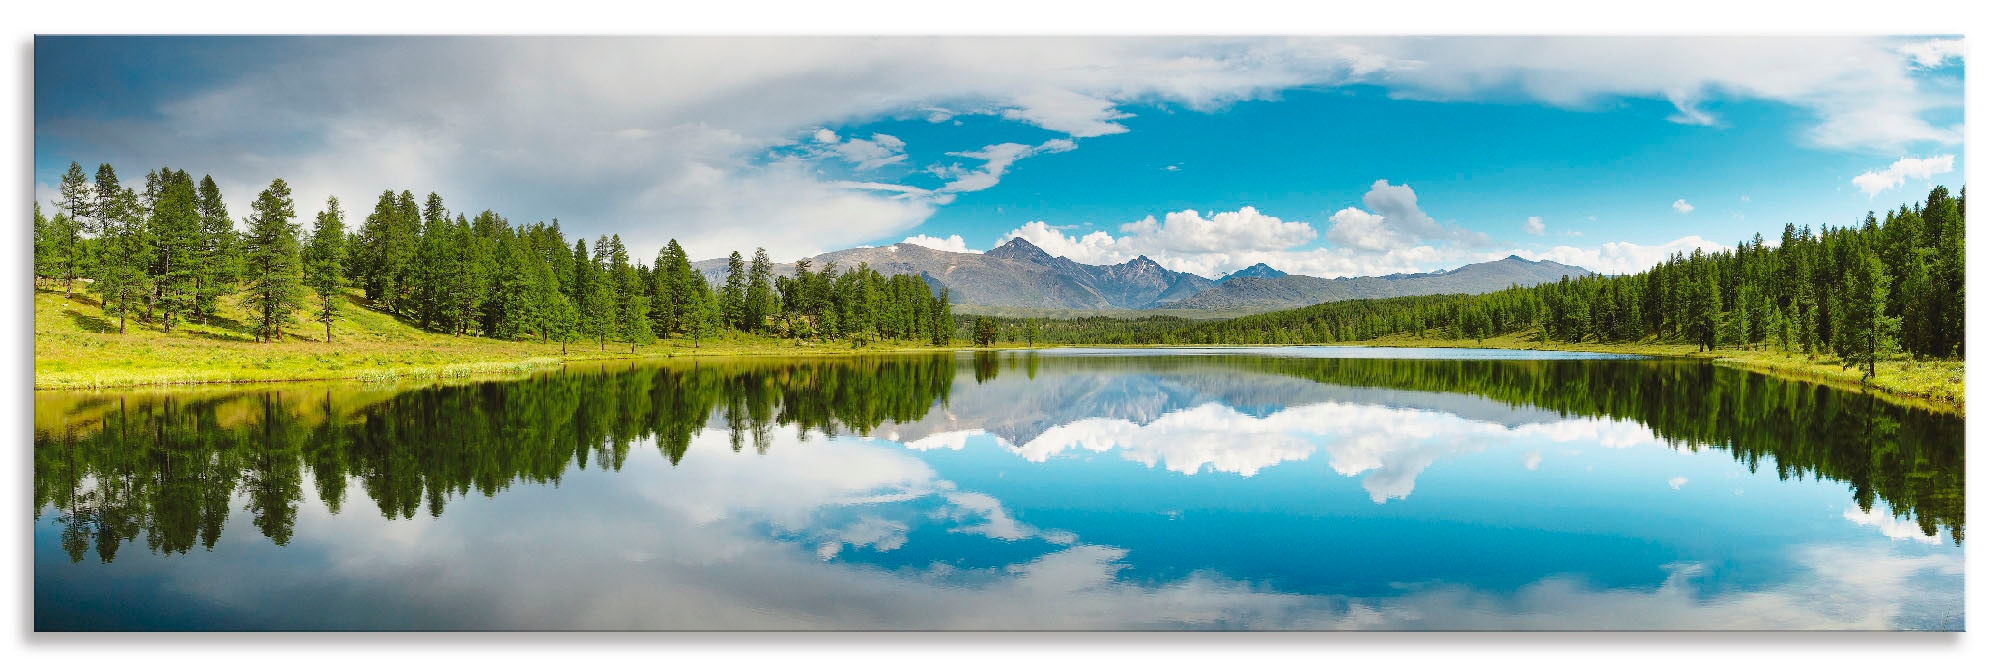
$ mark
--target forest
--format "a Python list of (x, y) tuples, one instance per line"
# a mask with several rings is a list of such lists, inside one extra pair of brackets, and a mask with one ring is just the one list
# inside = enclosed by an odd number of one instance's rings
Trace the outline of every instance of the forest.
[(1062, 344), (1314, 344), (1369, 341), (1393, 334), (1467, 341), (1523, 331), (1553, 343), (1675, 341), (1706, 348), (1766, 349), (1812, 356), (1830, 356), (1873, 377), (1876, 363), (1897, 353), (1920, 359), (1963, 359), (1965, 352), (1965, 196), (1938, 186), (1920, 204), (1900, 206), (1879, 219), (1872, 211), (1856, 226), (1811, 228), (1788, 223), (1775, 245), (1759, 234), (1728, 251), (1676, 253), (1649, 270), (1630, 275), (1598, 275), (1477, 295), (1438, 295), (1334, 302), (1219, 321), (1195, 321), (1165, 317), (1122, 319), (1099, 317), (1056, 321), (1004, 319), (980, 323), (995, 339)]
[(142, 188), (123, 186), (113, 166), (101, 164), (92, 179), (73, 162), (61, 181), (59, 209), (50, 217), (34, 206), (35, 268), (38, 283), (73, 297), (80, 285), (99, 300), (121, 334), (134, 323), (172, 332), (177, 323), (213, 318), (220, 298), (233, 298), (253, 315), (252, 328), (260, 341), (276, 341), (299, 315), (324, 325), (328, 343), (352, 289), (359, 289), (367, 307), (394, 314), (427, 331), (511, 340), (594, 341), (601, 348), (613, 341), (636, 348), (670, 336), (700, 341), (724, 330), (801, 340), (850, 342), (856, 347), (883, 339), (948, 344), (955, 328), (947, 293), (936, 293), (917, 275), (884, 275), (864, 265), (844, 268), (799, 261), (794, 276), (774, 275), (773, 264), (760, 247), (749, 261), (732, 252), (726, 279), (714, 286), (692, 267), (678, 240), (669, 240), (650, 264), (631, 257), (618, 235), (567, 241), (558, 220), (517, 226), (487, 209), (471, 217), (452, 212), (435, 192), (419, 204), (411, 191), (385, 191), (353, 232), (338, 198), (329, 197), (308, 230), (299, 225), (289, 185), (279, 178), (256, 196), (240, 233), (212, 177), (195, 182), (184, 170), (162, 168), (147, 172)]

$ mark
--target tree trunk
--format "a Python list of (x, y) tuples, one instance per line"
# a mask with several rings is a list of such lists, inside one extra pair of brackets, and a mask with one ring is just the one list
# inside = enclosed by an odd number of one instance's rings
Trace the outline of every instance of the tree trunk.
[(326, 330), (326, 342), (330, 343), (332, 342), (331, 325), (331, 320), (325, 322)]

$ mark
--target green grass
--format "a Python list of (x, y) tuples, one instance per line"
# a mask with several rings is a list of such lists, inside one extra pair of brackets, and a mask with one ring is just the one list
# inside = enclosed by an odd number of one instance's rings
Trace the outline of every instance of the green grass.
[[(35, 294), (35, 388), (39, 390), (317, 380), (345, 380), (378, 383), (425, 382), (528, 373), (574, 361), (687, 356), (782, 356), (952, 350), (911, 343), (877, 343), (858, 349), (847, 343), (813, 343), (738, 334), (703, 341), (699, 347), (682, 337), (636, 348), (613, 341), (600, 348), (595, 340), (570, 344), (566, 354), (559, 344), (428, 333), (393, 315), (364, 307), (356, 293), (334, 331), (334, 343), (326, 343), (322, 326), (303, 320), (287, 328), (284, 341), (258, 344), (233, 301), (226, 300), (217, 319), (206, 324), (184, 323), (167, 335), (157, 325), (128, 321), (126, 334), (117, 333), (117, 321), (106, 318), (94, 298), (80, 294), (66, 300), (60, 292), (38, 289)], [(1760, 372), (1855, 390), (1873, 392), (1938, 411), (1964, 411), (1964, 362), (1899, 359), (1878, 365), (1878, 376), (1864, 381), (1861, 368), (1842, 368), (1836, 359), (1758, 350), (1697, 351), (1694, 345), (1653, 341), (1630, 343), (1543, 343), (1524, 333), (1477, 340), (1400, 335), (1349, 344), (1374, 346), (1451, 347), (1593, 351), (1707, 359)]]
[(169, 335), (156, 324), (129, 320), (124, 334), (117, 333), (118, 321), (105, 316), (95, 298), (81, 294), (66, 300), (60, 291), (37, 290), (35, 294), (35, 389), (87, 389), (167, 385), (195, 385), (308, 380), (352, 380), (387, 383), (519, 374), (555, 367), (569, 361), (678, 356), (735, 356), (867, 353), (938, 348), (907, 343), (877, 343), (858, 349), (847, 343), (817, 344), (738, 334), (704, 340), (698, 348), (691, 339), (675, 338), (636, 348), (610, 340), (600, 349), (596, 340), (571, 343), (566, 352), (560, 344), (428, 333), (390, 314), (366, 308), (355, 294), (334, 329), (332, 343), (324, 342), (324, 328), (316, 322), (301, 321), (286, 327), (283, 341), (257, 343), (246, 323), (248, 317), (226, 298), (217, 319), (206, 324), (182, 322)]
[(1757, 349), (1722, 349), (1700, 352), (1695, 344), (1651, 340), (1623, 343), (1574, 343), (1540, 342), (1527, 332), (1477, 340), (1399, 335), (1348, 344), (1375, 346), (1482, 348), (1581, 351), (1711, 359), (1717, 363), (1784, 377), (1883, 395), (1899, 402), (1941, 411), (1964, 412), (1964, 362), (1960, 360), (1917, 361), (1906, 356), (1877, 364), (1877, 377), (1864, 379), (1864, 368), (1842, 368), (1838, 358), (1822, 354), (1814, 357)]

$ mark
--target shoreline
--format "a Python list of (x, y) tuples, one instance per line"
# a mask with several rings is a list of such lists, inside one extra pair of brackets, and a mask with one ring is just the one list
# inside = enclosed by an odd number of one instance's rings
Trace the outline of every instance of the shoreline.
[[(758, 338), (745, 348), (743, 340), (721, 341), (699, 348), (676, 341), (634, 351), (584, 350), (565, 355), (536, 354), (522, 357), (461, 361), (438, 364), (406, 363), (355, 371), (308, 371), (284, 377), (254, 372), (179, 374), (170, 369), (98, 379), (85, 372), (34, 374), (35, 392), (165, 389), (315, 382), (342, 382), (393, 385), (405, 383), (517, 377), (578, 363), (695, 358), (796, 358), (980, 351), (1022, 351), (1065, 348), (1178, 348), (1341, 347), (1438, 348), (1597, 352), (1674, 359), (1694, 359), (1773, 376), (1872, 395), (1898, 403), (1951, 413), (1963, 414), (1962, 362), (1928, 361), (1921, 365), (1957, 372), (1958, 382), (1923, 384), (1924, 391), (1895, 389), (1883, 375), (1870, 384), (1858, 380), (1858, 371), (1840, 369), (1838, 365), (1801, 356), (1781, 356), (1754, 350), (1690, 351), (1659, 344), (1561, 344), (1491, 338), (1483, 341), (1412, 338), (1375, 340), (1314, 345), (1208, 345), (1004, 344), (987, 347), (957, 345), (944, 347), (890, 345), (849, 348), (829, 344), (796, 345)], [(1887, 364), (1892, 374), (1911, 361), (1892, 361)]]

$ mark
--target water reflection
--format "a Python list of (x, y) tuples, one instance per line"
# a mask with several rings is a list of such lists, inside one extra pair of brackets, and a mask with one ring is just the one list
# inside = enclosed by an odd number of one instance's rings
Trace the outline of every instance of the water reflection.
[[(130, 562), (120, 546), (143, 542), (150, 581), (201, 590), (212, 627), (680, 628), (840, 627), (1077, 628), (1906, 627), (1962, 614), (1962, 559), (1949, 552), (1908, 551), (1963, 539), (1963, 422), (1841, 392), (1693, 363), (1647, 361), (1313, 359), (1281, 356), (1043, 356), (1026, 353), (579, 367), (518, 382), (357, 391), (347, 387), (37, 395), (35, 474), (38, 554), (47, 534), (69, 561)], [(1220, 552), (1185, 548), (1231, 502), (1282, 505), (1289, 469), (1316, 468), (1359, 479), (1361, 495), (1378, 513), (1421, 496), (1416, 479), (1441, 462), (1501, 453), (1519, 473), (1553, 474), (1580, 447), (1726, 452), (1733, 468), (1756, 477), (1841, 483), (1852, 501), (1831, 520), (1879, 532), (1878, 542), (1770, 543), (1772, 575), (1758, 579), (1647, 551), (1658, 561), (1397, 571), (1316, 571), (1306, 564), (1226, 561)], [(305, 594), (347, 600), (296, 616), (269, 608), (269, 588), (216, 581), (258, 578), (240, 563), (224, 527), (316, 560), (268, 568)], [(1089, 493), (1093, 487), (1125, 483), (1115, 466), (1073, 490), (1055, 473), (1098, 453), (1142, 472), (1151, 467), (1194, 476), (1137, 491), (1150, 515)], [(92, 570), (44, 562), (38, 555), (37, 625), (71, 626), (57, 619)], [(995, 450), (1018, 462), (977, 467), (1040, 477), (1031, 494), (972, 478), (951, 459)], [(1662, 527), (1592, 527), (1590, 516), (1534, 523), (1546, 533), (1604, 531), (1595, 548), (1639, 548), (1626, 543)], [(1448, 523), (1480, 520), (1475, 509), (1420, 520), (1442, 540), (1474, 543), (1493, 535)], [(1416, 536), (1383, 544), (1382, 560), (1422, 560)], [(1333, 532), (1311, 503), (1267, 511)], [(1168, 520), (1176, 548), (1152, 548), (1144, 528)], [(1312, 541), (1292, 523), (1271, 530), (1310, 551)], [(1175, 492), (1227, 496), (1181, 510)], [(1244, 479), (1260, 486), (1189, 486), (1194, 478)], [(1116, 516), (1116, 527), (1077, 518), (1067, 510)], [(1363, 554), (1300, 553), (1325, 558), (1320, 569)], [(1713, 479), (1654, 487), (1694, 493)], [(1348, 529), (1349, 537), (1381, 536), (1380, 526)], [(383, 612), (357, 600), (400, 600)]]

